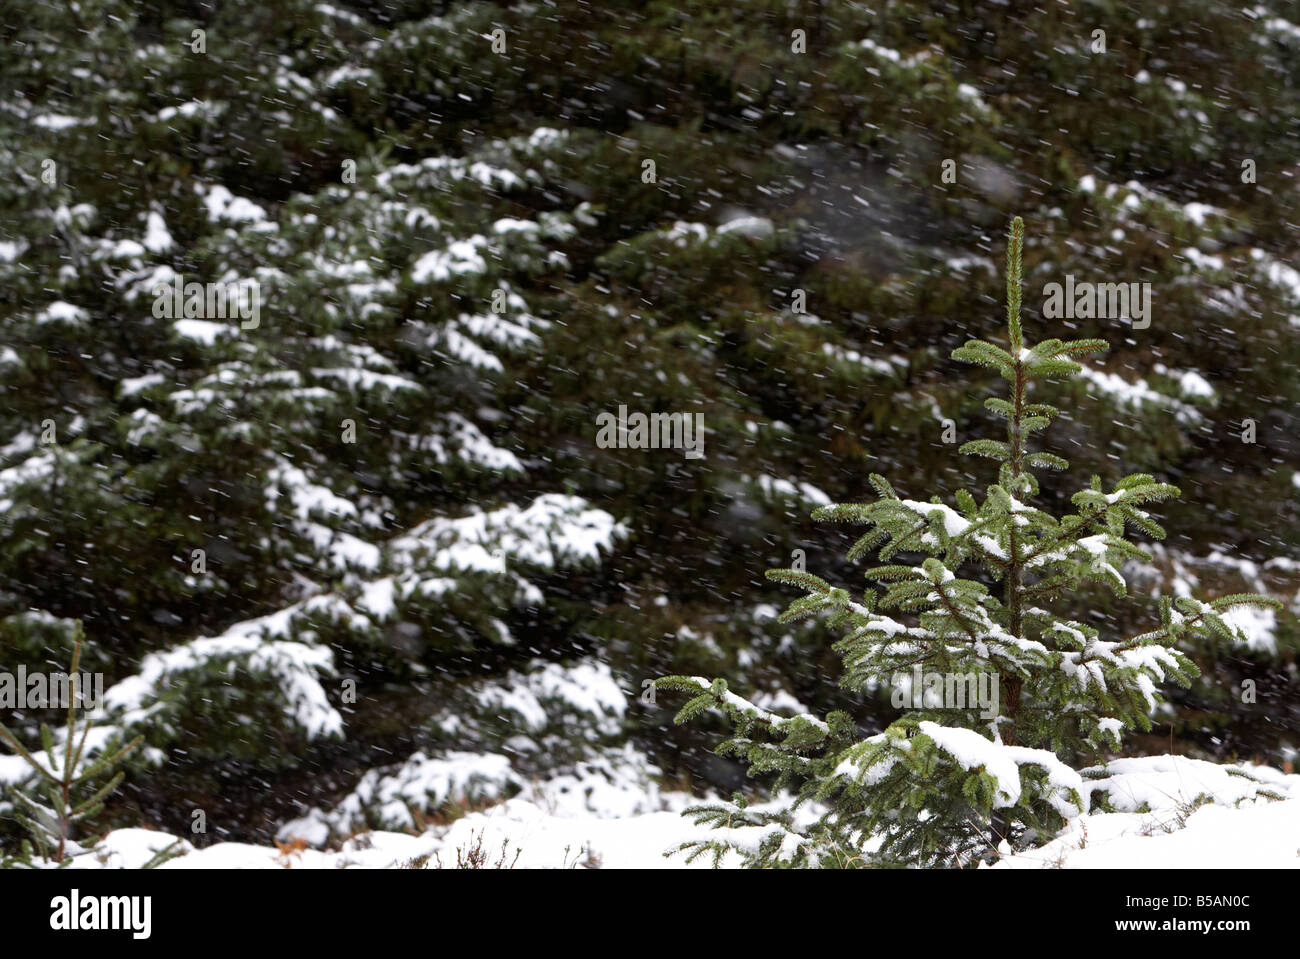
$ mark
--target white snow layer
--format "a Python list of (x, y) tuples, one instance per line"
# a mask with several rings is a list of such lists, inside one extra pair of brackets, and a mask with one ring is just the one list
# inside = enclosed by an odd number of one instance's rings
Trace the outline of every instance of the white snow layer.
[[(308, 817), (285, 826), (279, 846), (221, 842), (199, 849), (179, 838), (183, 854), (160, 868), (450, 868), (474, 851), (486, 858), (485, 867), (546, 868), (685, 868), (683, 856), (665, 857), (664, 852), (692, 839), (719, 838), (719, 834), (680, 815), (680, 810), (698, 798), (675, 792), (660, 793), (637, 775), (611, 781), (606, 771), (591, 770), (527, 786), (520, 795), (447, 824), (432, 825), (420, 832), (362, 831), (327, 852), (310, 846), (324, 838), (324, 826)], [(1086, 784), (1095, 789), (1107, 784), (1115, 807), (1147, 805), (1150, 810), (1079, 815), (1051, 844), (1004, 858), (992, 868), (1300, 868), (1300, 777), (1261, 767), (1244, 767), (1256, 780), (1232, 774), (1228, 768), (1172, 755), (1112, 762), (1110, 778)], [(121, 829), (110, 833), (86, 855), (73, 859), (72, 868), (137, 868), (178, 838), (155, 830)], [(476, 769), (491, 773), (503, 758), (462, 754), (441, 763), (425, 760), (411, 766), (425, 777), (419, 784), (449, 785), (457, 777), (471, 780)], [(400, 802), (403, 788), (391, 786), (388, 801)], [(1287, 798), (1271, 801), (1261, 794), (1261, 780), (1267, 791)], [(740, 859), (729, 853), (721, 865), (736, 868)], [(709, 868), (711, 857), (700, 857), (692, 867)]]

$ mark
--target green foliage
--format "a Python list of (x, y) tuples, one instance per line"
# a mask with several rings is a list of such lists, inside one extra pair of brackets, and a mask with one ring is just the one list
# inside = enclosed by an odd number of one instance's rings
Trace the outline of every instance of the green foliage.
[[(1004, 281), (987, 255), (1010, 210), (1032, 208), (1037, 244), (1024, 250), (1026, 324), (1033, 324), (1040, 265), (1081, 276), (1130, 268), (1158, 290), (1159, 315), (1145, 334), (1119, 338), (1099, 320), (1078, 320), (1068, 336), (1113, 341), (1105, 360), (1052, 387), (1066, 418), (1023, 409), (1042, 512), (1090, 517), (1102, 504), (1072, 504), (1065, 458), (1110, 490), (1128, 473), (1149, 473), (1187, 492), (1160, 512), (1182, 535), (1157, 558), (1154, 586), (1186, 585), (1197, 554), (1198, 590), (1294, 592), (1300, 517), (1294, 492), (1300, 353), (1291, 273), (1300, 196), (1288, 167), (1298, 150), (1300, 44), (1276, 25), (1297, 16), (1283, 5), (1260, 19), (1201, 0), (1162, 10), (1110, 10), (1106, 56), (1084, 54), (1086, 8), (989, 5), (950, 9), (904, 0), (866, 16), (860, 3), (770, 0), (734, 6), (694, 0), (528, 5), (240, 0), (178, 8), (112, 0), (36, 4), (6, 26), (0, 136), (0, 329), (0, 644), (31, 664), (62, 648), (65, 623), (84, 618), (94, 664), (115, 684), (163, 663), (174, 688), (150, 687), (149, 745), (187, 747), (143, 785), (163, 816), (197, 793), (244, 840), (259, 840), (311, 790), (335, 791), (360, 756), (406, 751), (438, 698), (426, 679), (502, 676), (532, 660), (599, 652), (627, 687), (664, 673), (724, 675), (823, 712), (838, 705), (824, 616), (777, 623), (764, 612), (767, 584), (733, 556), (786, 566), (789, 541), (808, 542), (811, 506), (855, 495), (867, 471), (930, 478), (963, 520), (981, 522), (984, 507), (958, 488), (982, 463), (935, 439), (940, 416), (971, 437), (1012, 410), (1008, 392), (983, 402), (983, 388), (1015, 365), (1008, 339), (972, 348), (974, 380), (952, 376), (951, 349), (995, 326)], [(1204, 671), (1161, 717), (1192, 750), (1281, 761), (1296, 744), (1296, 614), (1286, 610), (1261, 644), (1186, 629), (1183, 651)], [(551, 564), (494, 525), (479, 567), (446, 563), (486, 520), (544, 493), (578, 497), (628, 525), (610, 561)], [(150, 314), (151, 284), (171, 270), (192, 279), (259, 278), (265, 295), (261, 327), (196, 338)], [(699, 410), (709, 426), (707, 465), (592, 446), (592, 417), (634, 397), (648, 411)], [(359, 707), (338, 712), (340, 735), (313, 737), (298, 717), (296, 692), (336, 693), (304, 675), (290, 688), (248, 657), (260, 639), (280, 654), (328, 648), (334, 671), (359, 683)], [(694, 766), (704, 727), (667, 727), (667, 716), (628, 729), (670, 776), (697, 772), (729, 791), (719, 765)], [(1100, 564), (1090, 580), (1053, 573), (1036, 581), (1041, 603), (1071, 596), (1119, 627), (1118, 584)], [(997, 567), (985, 529), (950, 537), (945, 514), (903, 512), (899, 529)], [(416, 281), (416, 262), (472, 246), (484, 268)], [(878, 690), (864, 689), (852, 716), (872, 733), (892, 716)], [(211, 212), (216, 187), (265, 214), (245, 221)], [(993, 605), (957, 583), (952, 629)], [(1011, 448), (993, 435), (966, 448), (1003, 467)], [(765, 236), (720, 230), (735, 212), (771, 223)], [(1034, 368), (1060, 374), (1085, 355), (1046, 351)], [(871, 524), (849, 561), (863, 560), (892, 534)], [(1259, 188), (1244, 185), (1228, 156), (1258, 160)], [(393, 543), (419, 527), (432, 534), (419, 554)], [(1261, 683), (1257, 707), (1232, 692), (1245, 677)], [(14, 735), (36, 742), (35, 717), (13, 717)], [(1148, 536), (1146, 506), (1134, 504), (1125, 525)], [(496, 288), (509, 294), (498, 323), (485, 298)], [(144, 246), (159, 217), (173, 245)], [(1239, 442), (1244, 419), (1258, 420), (1259, 445)], [(393, 580), (388, 616), (367, 605)], [(1000, 598), (993, 573), (962, 573)], [(497, 55), (484, 34), (500, 26), (509, 42)], [(945, 158), (957, 161), (956, 183), (935, 178)], [(340, 441), (343, 418), (357, 423), (359, 442)], [(206, 30), (207, 53), (190, 50), (193, 29)], [(644, 159), (658, 163), (657, 183), (641, 182)], [(1039, 38), (1041, 56), (1024, 57), (1024, 36)], [(1184, 390), (1199, 370), (1212, 393)], [(829, 582), (844, 573), (811, 556)], [(879, 562), (910, 561), (901, 545)]]

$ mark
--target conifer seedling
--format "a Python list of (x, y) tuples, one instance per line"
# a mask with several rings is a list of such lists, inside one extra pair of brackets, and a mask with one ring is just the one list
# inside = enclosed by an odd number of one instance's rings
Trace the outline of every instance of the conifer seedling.
[(1006, 438), (969, 441), (960, 450), (998, 464), (997, 480), (980, 496), (958, 489), (953, 505), (907, 498), (880, 475), (870, 476), (875, 502), (819, 507), (812, 518), (868, 527), (847, 554), (852, 563), (876, 553), (881, 563), (865, 573), (877, 586), (857, 597), (802, 569), (770, 570), (767, 578), (805, 591), (780, 617), (782, 623), (819, 615), (842, 637), (833, 646), (843, 659), (842, 687), (850, 693), (872, 693), (921, 667), (929, 674), (984, 676), (998, 692), (995, 715), (922, 703), (876, 735), (860, 738), (847, 712), (782, 718), (731, 692), (725, 680), (670, 675), (657, 686), (695, 694), (676, 715), (679, 724), (712, 709), (725, 714), (736, 730), (716, 751), (742, 758), (752, 776), (773, 775), (772, 790), (795, 789), (796, 800), (785, 808), (753, 807), (742, 798), (692, 807), (687, 813), (722, 830), (718, 838), (682, 844), (688, 858), (737, 852), (749, 866), (965, 865), (1049, 840), (1068, 820), (1105, 804), (1089, 784), (1099, 766), (1080, 773), (1069, 762), (1119, 751), (1123, 730), (1150, 730), (1162, 683), (1187, 684), (1198, 670), (1178, 646), (1198, 630), (1245, 642), (1246, 636), (1224, 616), (1234, 605), (1277, 606), (1276, 601), (1256, 594), (1233, 594), (1206, 602), (1189, 596), (1157, 601), (1158, 624), (1136, 635), (1113, 636), (1064, 610), (1090, 580), (1126, 596), (1123, 563), (1153, 561), (1129, 536), (1132, 530), (1160, 540), (1165, 533), (1149, 512), (1151, 505), (1179, 496), (1179, 489), (1145, 474), (1129, 475), (1107, 491), (1098, 476), (1072, 496), (1073, 512), (1057, 517), (1034, 505), (1040, 470), (1067, 470), (1068, 462), (1029, 443), (1060, 414), (1054, 406), (1029, 400), (1030, 387), (1079, 374), (1078, 357), (1106, 348), (1102, 339), (1025, 341), (1020, 318), (1024, 227), (1019, 216), (1012, 220), (1007, 253), (1006, 344), (971, 339), (952, 357), (997, 371), (1007, 393), (985, 400), (986, 410), (1006, 422)]
[[(38, 760), (9, 729), (0, 723), (0, 738), (37, 773), (36, 787), (45, 801), (27, 795), (21, 788), (13, 791), (16, 806), (15, 817), (31, 836), (31, 841), (24, 843), (22, 859), (30, 862), (33, 850), (42, 857), (61, 865), (70, 861), (68, 846), (76, 824), (96, 815), (103, 807), (104, 800), (114, 792), (125, 776), (121, 771), (113, 772), (144, 741), (141, 735), (119, 748), (106, 748), (91, 759), (86, 753), (87, 740), (94, 725), (88, 719), (80, 723), (76, 717), (80, 656), (84, 636), (81, 622), (77, 621), (74, 628), (74, 647), (69, 674), (71, 685), (63, 743), (56, 743), (51, 729), (43, 723), (39, 728), (46, 761)], [(110, 772), (109, 778), (98, 786), (92, 785)]]

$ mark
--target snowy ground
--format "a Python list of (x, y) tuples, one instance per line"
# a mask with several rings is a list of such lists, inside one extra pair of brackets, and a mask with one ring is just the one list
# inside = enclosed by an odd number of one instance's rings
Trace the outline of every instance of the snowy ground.
[[(569, 778), (529, 786), (519, 795), (445, 825), (419, 831), (365, 831), (325, 851), (294, 840), (295, 830), (308, 834), (319, 820), (310, 816), (285, 825), (283, 843), (274, 847), (222, 842), (197, 849), (183, 842), (185, 853), (160, 868), (453, 868), (477, 850), (486, 868), (684, 868), (683, 856), (665, 857), (664, 852), (711, 831), (680, 815), (680, 810), (698, 800), (686, 794), (639, 787), (629, 779), (611, 783), (607, 775), (593, 774), (585, 780)], [(1117, 761), (1111, 802), (1150, 810), (1083, 815), (1048, 846), (1004, 859), (992, 868), (1163, 868), (1300, 867), (1300, 776), (1252, 766), (1255, 780), (1229, 774), (1226, 767), (1178, 757), (1165, 756)], [(74, 868), (136, 868), (177, 838), (163, 832), (125, 828), (109, 834), (89, 854), (74, 860)], [(1267, 783), (1267, 792), (1288, 797), (1277, 801), (1261, 796), (1260, 779)], [(710, 859), (703, 856), (691, 868), (709, 868)], [(723, 866), (740, 864), (732, 857)]]
[(1264, 802), (1239, 808), (1211, 805), (1198, 809), (1185, 818), (1178, 812), (1097, 814), (1079, 818), (1060, 838), (1040, 849), (1005, 859), (992, 868), (1300, 868), (1300, 798), (1277, 802)]
[[(203, 838), (196, 844), (154, 829), (122, 829), (111, 833), (72, 862), (74, 868), (137, 868), (175, 842), (182, 854), (161, 868), (455, 868), (468, 863), (476, 868), (685, 868), (684, 855), (664, 855), (687, 841), (721, 836), (680, 813), (700, 798), (660, 789), (661, 772), (633, 745), (608, 745), (621, 727), (628, 698), (605, 663), (582, 661), (566, 666), (551, 664), (474, 685), (470, 698), (493, 720), (519, 732), (486, 751), (429, 750), (365, 772), (349, 793), (327, 807), (310, 808), (278, 825), (277, 844), (262, 846)], [(1112, 812), (1081, 816), (1047, 846), (1003, 859), (992, 868), (1300, 867), (1300, 776), (1265, 767), (1219, 765), (1180, 756), (1115, 759), (1102, 768), (1066, 772), (1096, 810), (1103, 796)], [(521, 773), (570, 741), (557, 731), (583, 729), (591, 738), (565, 772), (538, 781)], [(991, 744), (962, 729), (982, 746), (964, 760), (1005, 778), (1001, 791), (1011, 797), (1020, 790), (1019, 766), (1000, 761)], [(295, 671), (313, 722), (329, 727), (333, 710), (313, 673)], [(110, 702), (119, 691), (129, 708), (112, 716), (127, 729), (142, 697), (127, 694), (148, 683), (133, 677), (108, 691)], [(31, 769), (19, 756), (0, 756), (0, 782), (21, 783)], [(444, 724), (453, 733), (475, 728), (472, 710), (457, 708)], [(449, 808), (476, 810), (448, 824), (440, 814)], [(755, 831), (736, 829), (727, 838), (752, 842)], [(701, 856), (692, 867), (709, 868), (712, 856)], [(740, 866), (740, 857), (730, 854), (721, 865)]]

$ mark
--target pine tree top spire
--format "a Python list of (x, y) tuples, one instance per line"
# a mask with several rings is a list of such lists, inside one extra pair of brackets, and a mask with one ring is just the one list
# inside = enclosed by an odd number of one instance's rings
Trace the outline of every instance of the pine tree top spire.
[(1020, 319), (1020, 311), (1022, 299), (1022, 256), (1024, 232), (1024, 224), (1021, 217), (1015, 216), (1011, 223), (1007, 253), (1007, 323), (1012, 355), (1018, 357), (1023, 347)]

